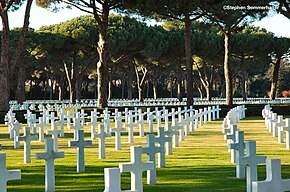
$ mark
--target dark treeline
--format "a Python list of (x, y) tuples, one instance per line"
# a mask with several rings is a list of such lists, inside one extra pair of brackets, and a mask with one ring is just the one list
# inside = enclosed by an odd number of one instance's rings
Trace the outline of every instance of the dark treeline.
[[(161, 25), (149, 26), (144, 23), (128, 17), (114, 14), (109, 16), (108, 29), (109, 56), (108, 75), (108, 98), (138, 98), (141, 102), (143, 98), (176, 97), (180, 99), (187, 96), (187, 70), (184, 35), (185, 23), (178, 21), (165, 21)], [(16, 72), (13, 76), (11, 86), (11, 99), (17, 99), (20, 103), (27, 99), (70, 99), (73, 103), (76, 99), (87, 98), (98, 98), (98, 82), (96, 66), (99, 56), (97, 51), (99, 38), (99, 27), (92, 16), (82, 16), (66, 22), (54, 25), (44, 26), (37, 30), (29, 29), (26, 41), (27, 46), (21, 67), (16, 67)], [(289, 38), (279, 38), (263, 29), (251, 26), (247, 26), (237, 31), (230, 39), (231, 49), (231, 72), (233, 95), (237, 97), (265, 97), (269, 95), (272, 99), (283, 94), (290, 89), (288, 78), (290, 69), (287, 55), (290, 44)], [(224, 77), (224, 35), (218, 27), (209, 27), (203, 23), (191, 21), (191, 45), (193, 85), (193, 96), (205, 98), (209, 100), (213, 97), (226, 97), (226, 83)], [(22, 29), (13, 29), (11, 33), (11, 45), (15, 50)]]

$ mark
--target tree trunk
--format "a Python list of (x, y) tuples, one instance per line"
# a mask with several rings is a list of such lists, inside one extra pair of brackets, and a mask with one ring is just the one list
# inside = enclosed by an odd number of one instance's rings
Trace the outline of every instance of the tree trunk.
[(108, 100), (111, 100), (112, 96), (112, 83), (111, 78), (110, 78), (108, 86)]
[(71, 70), (70, 68), (70, 71), (67, 65), (66, 61), (63, 61), (65, 71), (68, 83), (69, 89), (70, 102), (73, 103), (75, 103), (76, 99), (76, 70), (75, 72), (76, 64), (76, 55), (75, 50), (72, 54)]
[(157, 99), (157, 87), (156, 83), (153, 83), (153, 98), (156, 99)]
[(122, 80), (122, 85), (121, 94), (121, 98), (124, 99), (124, 95), (125, 85), (125, 79), (123, 75)]
[(16, 91), (15, 98), (17, 101), (17, 103), (22, 104), (25, 100), (26, 99), (25, 96), (25, 88), (26, 74), (25, 69), (23, 65), (20, 65), (19, 68), (18, 77), (18, 81)]
[(182, 82), (181, 77), (181, 65), (180, 61), (179, 63), (180, 59), (178, 59), (177, 70), (177, 97), (180, 102), (182, 101), (181, 88), (181, 80)]
[(173, 88), (172, 83), (173, 85), (172, 78), (173, 77), (170, 77), (170, 98), (173, 98)]
[(2, 25), (2, 42), (1, 53), (0, 72), (0, 80), (1, 78), (0, 85), (0, 111), (7, 111), (9, 108), (10, 87), (10, 78), (9, 67), (10, 63), (9, 59), (10, 39), (10, 32), (9, 28), (8, 15), (6, 11), (3, 13), (1, 13)]
[(193, 73), (192, 65), (192, 61), (191, 44), (191, 22), (189, 14), (186, 14), (185, 23), (185, 53), (186, 57), (187, 79), (187, 106), (189, 106), (193, 105), (193, 77), (192, 73)]
[(142, 88), (140, 87), (138, 87), (138, 98), (139, 102), (143, 102), (144, 100), (142, 92)]
[(79, 74), (77, 80), (75, 80), (75, 91), (74, 89), (75, 94), (75, 98), (80, 101), (81, 99), (81, 94), (83, 79), (83, 74)]
[(99, 60), (97, 64), (98, 85), (98, 107), (103, 108), (107, 107), (108, 89), (108, 77), (109, 57), (108, 36), (108, 22), (109, 10), (109, 6), (107, 1), (105, 1), (102, 5), (102, 16), (97, 19), (96, 16), (95, 17), (97, 20), (99, 27), (99, 37), (98, 48), (97, 48), (99, 56)]
[(127, 85), (127, 88), (128, 100), (132, 100), (133, 96), (133, 72), (134, 74), (132, 66), (129, 66)]
[(224, 70), (226, 89), (226, 105), (231, 106), (233, 103), (233, 91), (232, 82), (231, 59), (231, 47), (230, 42), (231, 34), (230, 32), (226, 32), (224, 33), (225, 37), (224, 42), (225, 49), (224, 66)]
[(205, 88), (207, 96), (207, 100), (210, 101), (212, 100), (212, 89), (210, 85), (206, 87)]
[(280, 57), (279, 55), (277, 60), (274, 64), (274, 68), (272, 78), (271, 89), (270, 96), (270, 100), (275, 100), (277, 91), (277, 87), (279, 76), (279, 72), (281, 60), (281, 55)]
[(62, 79), (58, 82), (58, 100), (61, 101), (63, 100), (64, 88), (64, 86), (62, 80), (64, 78), (60, 78)]
[(241, 82), (242, 96), (243, 100), (246, 101), (247, 99), (247, 92), (246, 77), (246, 73), (245, 69), (244, 56), (242, 56), (241, 61), (241, 73), (240, 78)]
[(150, 98), (149, 97), (150, 86), (149, 81), (146, 81), (146, 98)]

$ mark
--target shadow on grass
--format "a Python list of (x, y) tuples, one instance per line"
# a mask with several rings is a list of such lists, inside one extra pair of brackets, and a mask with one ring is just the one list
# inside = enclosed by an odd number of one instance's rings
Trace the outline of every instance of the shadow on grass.
[[(245, 179), (239, 179), (235, 178), (235, 168), (232, 166), (208, 166), (203, 168), (191, 167), (177, 167), (157, 169), (157, 185), (146, 185), (146, 172), (143, 173), (144, 192), (166, 192), (173, 191), (171, 192), (212, 191), (236, 191), (234, 192), (245, 191)], [(56, 174), (56, 191), (72, 191), (76, 192), (91, 191), (104, 191), (104, 177), (103, 173), (105, 166), (86, 166), (86, 173), (76, 173), (76, 166), (66, 166), (62, 165), (60, 166), (55, 166)], [(36, 192), (44, 191), (44, 166), (34, 166), (32, 167), (25, 167), (22, 171), (22, 179), (17, 181), (9, 181), (9, 191), (17, 192), (32, 191)], [(126, 190), (130, 189), (130, 173), (122, 173), (122, 189)], [(285, 169), (290, 170), (290, 165), (282, 168)], [(286, 174), (290, 179), (290, 171)], [(266, 167), (260, 168), (258, 168), (264, 170)]]

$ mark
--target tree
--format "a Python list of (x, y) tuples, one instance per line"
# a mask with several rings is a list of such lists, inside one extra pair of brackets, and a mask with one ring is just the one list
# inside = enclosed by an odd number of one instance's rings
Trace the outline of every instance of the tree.
[(159, 0), (157, 1), (125, 1), (125, 7), (130, 10), (138, 13), (145, 16), (155, 16), (158, 18), (166, 19), (177, 20), (184, 22), (185, 26), (184, 30), (185, 46), (186, 65), (187, 69), (186, 71), (187, 77), (187, 106), (193, 105), (193, 75), (192, 64), (193, 64), (192, 60), (191, 39), (191, 22), (201, 17), (199, 9), (198, 10), (199, 1), (187, 0), (172, 1), (174, 0), (167, 1), (163, 0)]
[(259, 6), (268, 5), (268, 1), (264, 1), (262, 2), (258, 0), (240, 0), (232, 2), (225, 0), (222, 1), (218, 0), (212, 1), (205, 1), (200, 7), (203, 11), (203, 13), (206, 19), (206, 23), (212, 24), (218, 26), (224, 35), (224, 74), (226, 85), (226, 105), (233, 105), (233, 90), (232, 71), (231, 56), (232, 58), (231, 51), (231, 44), (232, 34), (239, 30), (243, 26), (244, 26), (254, 20), (251, 18), (255, 18), (257, 19), (265, 16), (266, 12), (265, 10), (254, 10), (250, 9), (250, 6)]
[(217, 34), (218, 31), (215, 29), (208, 29), (203, 31), (198, 30), (194, 30), (193, 33), (193, 40), (192, 44), (194, 44), (193, 48), (195, 53), (194, 62), (196, 71), (197, 71), (200, 81), (202, 85), (206, 91), (207, 98), (210, 102), (212, 95), (212, 88), (214, 79), (214, 75), (219, 65), (220, 56), (222, 53), (222, 49), (221, 38)]
[(232, 45), (233, 45), (232, 54), (234, 58), (240, 60), (237, 70), (239, 71), (238, 76), (240, 80), (243, 100), (247, 100), (247, 82), (249, 74), (253, 71), (257, 69), (261, 69), (262, 68), (261, 64), (264, 63), (260, 61), (267, 62), (269, 53), (273, 51), (271, 50), (272, 46), (271, 43), (274, 39), (273, 33), (270, 33), (263, 29), (251, 26), (248, 26), (239, 32), (234, 35)]
[(290, 4), (289, 0), (277, 0), (273, 2), (277, 2), (279, 3), (278, 12), (279, 12), (289, 19), (290, 19)]
[(270, 98), (271, 100), (275, 100), (277, 92), (277, 88), (279, 77), (279, 72), (281, 64), (282, 61), (285, 56), (285, 54), (289, 51), (290, 45), (290, 40), (287, 38), (279, 38), (275, 37), (272, 42), (272, 46), (274, 49), (273, 53), (270, 56), (272, 61), (271, 62), (274, 66), (273, 72), (272, 75), (272, 81), (271, 85)]
[[(110, 61), (108, 38), (108, 26), (109, 14), (110, 10), (121, 8), (122, 4), (122, 1), (112, 0), (87, 0), (79, 1), (75, 0), (71, 1), (64, 0), (60, 1), (68, 5), (76, 8), (87, 13), (92, 14), (99, 27), (99, 37), (97, 50), (99, 59), (97, 63), (98, 88), (98, 107), (105, 108), (107, 105), (108, 94), (109, 72), (108, 70)], [(42, 7), (47, 8), (52, 8), (56, 4), (60, 2), (55, 0), (53, 1), (47, 1), (37, 0), (37, 4)]]
[(11, 53), (10, 40), (10, 33), (9, 24), (8, 11), (14, 11), (18, 9), (22, 5), (24, 1), (19, 1), (11, 0), (7, 1), (1, 0), (1, 6), (0, 15), (2, 22), (2, 38), (1, 47), (0, 70), (0, 111), (4, 111), (8, 110), (9, 106), (10, 94), (11, 77), (13, 76), (16, 66), (21, 64), (25, 50), (26, 38), (28, 32), (30, 12), (33, 0), (27, 0), (24, 18), (23, 27), (19, 38), (18, 45), (14, 53)]

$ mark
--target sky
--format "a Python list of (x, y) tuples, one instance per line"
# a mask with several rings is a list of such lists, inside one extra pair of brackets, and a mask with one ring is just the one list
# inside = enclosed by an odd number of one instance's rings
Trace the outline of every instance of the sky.
[[(85, 13), (76, 9), (63, 9), (55, 13), (46, 10), (38, 7), (34, 3), (31, 10), (30, 23), (30, 27), (37, 29), (42, 26), (47, 25), (59, 23), (73, 18), (81, 15), (85, 15)], [(282, 15), (280, 14), (275, 14), (264, 18), (260, 21), (254, 22), (253, 25), (258, 26), (264, 28), (268, 31), (273, 32), (276, 36), (280, 37), (281, 36), (290, 38), (290, 20)], [(14, 12), (9, 12), (9, 16), (10, 28), (12, 29), (15, 27), (22, 27), (25, 8), (23, 5), (18, 11)], [(0, 27), (2, 27), (1, 23)]]

